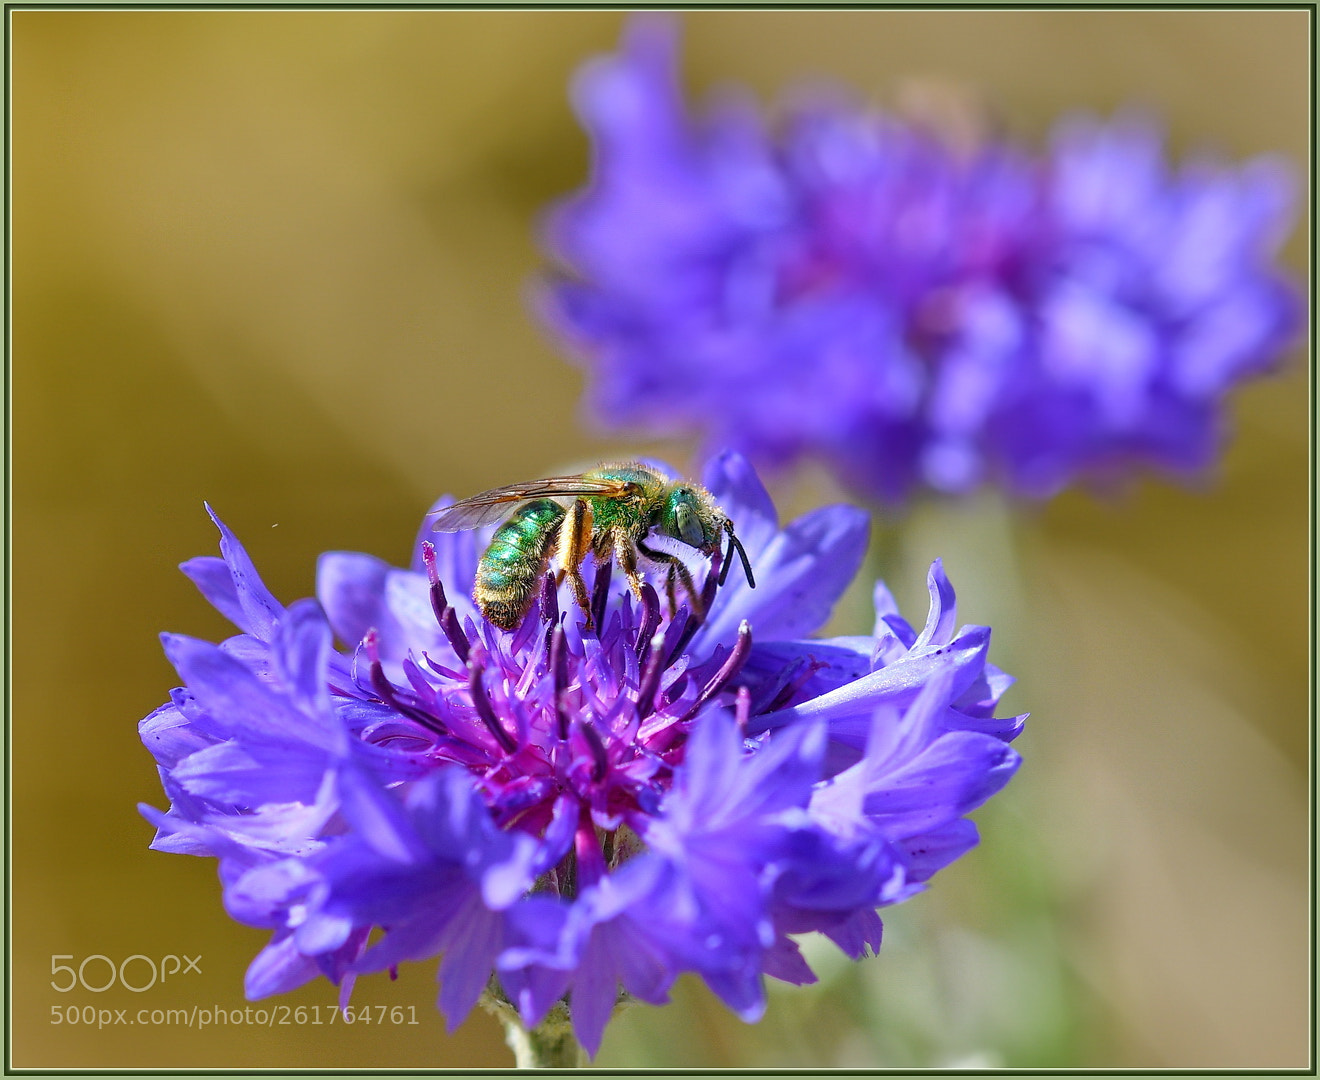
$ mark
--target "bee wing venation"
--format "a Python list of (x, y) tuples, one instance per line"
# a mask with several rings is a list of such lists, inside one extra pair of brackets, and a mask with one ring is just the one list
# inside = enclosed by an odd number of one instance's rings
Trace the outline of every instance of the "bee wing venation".
[(540, 498), (567, 498), (585, 495), (598, 496), (624, 495), (634, 486), (626, 481), (587, 478), (582, 476), (559, 476), (500, 487), (477, 494), (434, 512), (432, 532), (453, 532), (470, 530), (497, 523), (513, 511), (517, 503)]
[(501, 502), (475, 503), (469, 499), (435, 512), (431, 528), (432, 532), (457, 532), (470, 530), (497, 523), (509, 514), (516, 504), (516, 500), (509, 499)]

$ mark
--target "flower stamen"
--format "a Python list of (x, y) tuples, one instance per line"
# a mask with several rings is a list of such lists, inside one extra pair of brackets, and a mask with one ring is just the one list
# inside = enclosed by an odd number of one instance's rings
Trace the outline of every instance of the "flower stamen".
[(584, 717), (580, 727), (592, 755), (593, 761), (592, 781), (597, 784), (603, 779), (608, 769), (608, 756), (603, 741), (591, 722)]
[(728, 656), (715, 674), (700, 692), (694, 702), (679, 719), (679, 723), (688, 721), (709, 701), (724, 689), (727, 684), (738, 674), (751, 651), (752, 637), (750, 623), (744, 619), (740, 624), (736, 641)]
[(468, 686), (473, 705), (482, 721), (506, 753), (512, 755), (517, 749), (517, 745), (498, 720), (482, 680), (483, 668), (479, 663), (474, 663), (469, 666), (469, 679)]
[(430, 542), (425, 541), (421, 544), (423, 561), (428, 575), (431, 606), (438, 624), (461, 663), (467, 665), (472, 644), (460, 625), (456, 610), (449, 603), (438, 573), (434, 548)]
[(568, 667), (565, 634), (562, 626), (555, 625), (551, 635), (549, 664), (553, 680), (553, 691), (558, 733), (560, 741), (567, 741), (570, 728), (570, 718), (564, 697), (568, 681)]
[(612, 575), (612, 559), (602, 559), (597, 561), (591, 601), (592, 616), (598, 635), (604, 624), (605, 611), (609, 594), (609, 587)]
[(416, 722), (435, 734), (447, 734), (447, 729), (440, 719), (416, 707), (401, 697), (385, 674), (379, 657), (378, 646), (378, 635), (376, 629), (370, 629), (363, 639), (370, 665), (370, 677), (372, 686), (383, 703)]
[(662, 659), (663, 633), (655, 633), (652, 638), (639, 684), (636, 705), (638, 720), (643, 719), (654, 710), (655, 696), (660, 684), (661, 676), (665, 666)]
[(634, 646), (640, 664), (645, 665), (647, 661), (647, 652), (660, 620), (660, 607), (658, 595), (653, 587), (648, 583), (642, 583), (642, 618), (637, 630)]
[(745, 736), (750, 719), (751, 697), (749, 688), (743, 684), (736, 690), (735, 711), (735, 721), (741, 735)]
[(553, 625), (558, 621), (559, 612), (557, 588), (555, 577), (553, 573), (547, 572), (542, 579), (540, 595), (540, 611), (542, 620), (548, 624)]
[(587, 806), (583, 805), (580, 810), (579, 824), (574, 839), (574, 850), (577, 866), (577, 883), (579, 891), (584, 887), (588, 887), (597, 883), (605, 873), (607, 869), (603, 852)]

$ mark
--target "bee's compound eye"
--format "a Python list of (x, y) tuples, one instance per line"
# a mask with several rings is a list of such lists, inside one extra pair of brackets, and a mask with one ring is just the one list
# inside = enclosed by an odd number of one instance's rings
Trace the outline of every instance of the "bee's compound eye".
[(705, 542), (704, 531), (697, 516), (686, 503), (680, 503), (676, 509), (676, 518), (678, 538), (690, 546), (701, 548)]

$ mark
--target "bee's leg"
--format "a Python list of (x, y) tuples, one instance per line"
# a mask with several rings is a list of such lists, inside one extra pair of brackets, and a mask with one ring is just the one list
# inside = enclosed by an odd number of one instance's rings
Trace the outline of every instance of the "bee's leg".
[(676, 577), (681, 582), (689, 598), (690, 606), (694, 614), (699, 618), (704, 617), (704, 608), (700, 595), (686, 566), (679, 557), (667, 552), (654, 550), (639, 542), (637, 548), (645, 557), (654, 562), (667, 566), (666, 576), (667, 596), (670, 604), (671, 614), (677, 611), (674, 583)]
[(642, 582), (637, 568), (637, 552), (638, 546), (625, 532), (621, 530), (614, 533), (614, 551), (617, 562), (626, 576), (632, 591), (638, 600), (642, 599), (641, 586)]
[(560, 529), (558, 548), (562, 565), (562, 573), (568, 577), (576, 603), (585, 616), (587, 631), (594, 629), (588, 592), (581, 574), (581, 565), (591, 545), (593, 517), (590, 505), (583, 499), (577, 498), (568, 509)]
[(677, 612), (678, 608), (675, 589), (675, 584), (677, 576), (676, 571), (677, 563), (671, 563), (668, 568), (666, 575), (666, 595), (669, 605), (671, 616)]

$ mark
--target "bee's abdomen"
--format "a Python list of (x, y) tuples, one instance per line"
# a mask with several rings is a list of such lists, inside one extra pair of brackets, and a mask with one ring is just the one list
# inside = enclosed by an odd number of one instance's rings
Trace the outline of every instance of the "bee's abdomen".
[(521, 623), (537, 590), (558, 536), (558, 531), (565, 515), (564, 508), (551, 500), (543, 499), (524, 504), (496, 530), (486, 551), (479, 562), (472, 596), (487, 621), (505, 630), (515, 630)]

